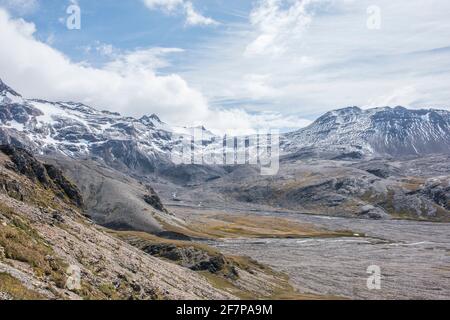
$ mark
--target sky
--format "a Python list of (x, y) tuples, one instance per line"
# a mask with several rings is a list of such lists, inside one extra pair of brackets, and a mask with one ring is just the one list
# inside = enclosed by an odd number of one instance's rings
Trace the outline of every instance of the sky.
[(348, 106), (359, 106), (363, 108), (401, 105), (412, 108), (436, 108), (450, 110), (450, 18), (450, 1), (446, 0), (141, 0), (119, 1), (115, 0), (0, 0), (0, 79), (28, 98), (82, 102), (102, 110), (109, 110), (136, 117), (156, 113), (163, 121), (175, 125), (190, 126), (203, 125), (214, 131), (240, 133), (262, 129), (292, 130), (305, 126), (327, 111)]

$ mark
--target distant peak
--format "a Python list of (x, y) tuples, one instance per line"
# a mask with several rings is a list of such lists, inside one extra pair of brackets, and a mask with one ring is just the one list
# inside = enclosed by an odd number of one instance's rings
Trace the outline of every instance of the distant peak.
[(10, 93), (10, 94), (14, 96), (20, 97), (22, 96), (8, 86), (0, 79), (0, 94)]
[(359, 113), (363, 111), (362, 109), (356, 106), (350, 106), (348, 107), (336, 110), (335, 112), (342, 113)]
[(153, 114), (149, 116), (147, 115), (143, 116), (140, 120), (142, 122), (153, 122), (155, 121), (159, 123), (163, 123), (162, 122), (159, 117), (155, 114)]

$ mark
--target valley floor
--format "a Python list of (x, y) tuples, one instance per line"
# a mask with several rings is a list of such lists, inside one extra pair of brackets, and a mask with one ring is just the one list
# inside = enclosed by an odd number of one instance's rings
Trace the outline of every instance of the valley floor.
[[(349, 229), (360, 236), (319, 237), (291, 238), (230, 238), (206, 242), (224, 252), (248, 256), (270, 266), (275, 270), (289, 275), (292, 284), (300, 293), (321, 295), (355, 299), (450, 299), (450, 224), (394, 220), (377, 221), (286, 213), (260, 212), (251, 214), (266, 218), (287, 219), (293, 223), (313, 225), (327, 228), (339, 232)], [(381, 290), (368, 290), (367, 285), (368, 274), (366, 269), (373, 264), (381, 268)], [(218, 214), (216, 210), (204, 209), (203, 214)], [(232, 214), (242, 215), (241, 211)]]

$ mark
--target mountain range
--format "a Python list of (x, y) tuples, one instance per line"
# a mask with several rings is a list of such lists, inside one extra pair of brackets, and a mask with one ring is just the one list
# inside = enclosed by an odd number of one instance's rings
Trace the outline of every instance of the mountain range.
[[(186, 128), (173, 127), (162, 122), (155, 114), (138, 119), (107, 111), (100, 111), (80, 103), (68, 102), (53, 102), (24, 98), (0, 80), (0, 118), (1, 138), (3, 143), (11, 142), (42, 154), (60, 153), (75, 158), (97, 157), (115, 167), (124, 167), (145, 172), (154, 172), (159, 165), (171, 163), (170, 153), (178, 142), (179, 135), (189, 132)], [(448, 153), (450, 149), (450, 112), (432, 109), (410, 110), (403, 107), (387, 107), (362, 110), (356, 106), (329, 112), (319, 118), (308, 127), (283, 135), (281, 145), (283, 154), (295, 153), (306, 148), (333, 150), (338, 148), (368, 156), (389, 156), (393, 157)], [(211, 136), (221, 142), (223, 138)]]
[[(144, 116), (139, 119), (108, 111), (100, 111), (80, 103), (70, 102), (54, 102), (25, 98), (0, 80), (0, 144), (10, 144), (23, 148), (52, 162), (57, 162), (78, 184), (87, 201), (91, 216), (102, 225), (117, 228), (125, 227), (151, 232), (164, 231), (154, 218), (142, 213), (147, 204), (142, 202), (142, 194), (147, 194), (147, 199), (152, 197), (154, 185), (165, 202), (192, 202), (195, 198), (198, 203), (218, 205), (229, 200), (244, 205), (266, 205), (287, 209), (338, 214), (364, 213), (368, 216), (380, 218), (406, 212), (410, 215), (430, 218), (437, 214), (441, 218), (448, 205), (446, 179), (436, 178), (443, 183), (437, 190), (422, 176), (429, 178), (446, 169), (432, 170), (437, 164), (431, 163), (427, 172), (423, 165), (413, 173), (407, 172), (397, 163), (427, 159), (433, 162), (436, 157), (445, 158), (450, 154), (450, 112), (436, 109), (411, 110), (403, 107), (363, 109), (352, 107), (330, 111), (307, 127), (280, 136), (281, 168), (279, 174), (269, 179), (259, 178), (254, 166), (195, 165), (174, 163), (171, 158), (181, 143), (180, 135), (188, 135), (192, 132), (187, 128), (171, 126), (161, 121), (157, 115)], [(271, 191), (267, 184), (275, 186), (286, 180), (297, 179), (318, 170), (319, 174), (303, 189), (286, 190), (279, 185)], [(412, 175), (424, 183), (413, 197), (403, 185)], [(216, 143), (222, 148), (223, 138), (200, 127), (208, 141), (200, 146)], [(391, 192), (397, 198), (394, 210), (384, 201)], [(316, 179), (325, 171), (323, 161), (333, 169), (327, 178)], [(314, 191), (327, 196), (316, 199), (310, 193)], [(152, 206), (160, 209), (164, 207), (156, 201)], [(384, 180), (377, 182), (373, 177)], [(201, 185), (201, 192), (195, 193)], [(115, 171), (105, 174), (105, 170)], [(141, 190), (140, 184), (147, 186)]]
[[(257, 165), (222, 165), (180, 164), (173, 161), (173, 154), (179, 151), (183, 135), (191, 139), (192, 128), (177, 127), (164, 123), (156, 114), (135, 118), (73, 102), (55, 102), (26, 98), (0, 80), (0, 299), (153, 299), (318, 298), (314, 296), (300, 294), (290, 285), (286, 276), (249, 258), (226, 254), (205, 244), (205, 240), (221, 243), (223, 239), (359, 238), (365, 236), (348, 229), (348, 221), (386, 220), (408, 220), (450, 223), (450, 112), (432, 109), (412, 110), (403, 107), (364, 109), (352, 107), (328, 112), (309, 126), (280, 136), (279, 172), (273, 176), (262, 176)], [(74, 264), (83, 274), (83, 289), (69, 288), (65, 281), (68, 276), (65, 268)], [(301, 215), (336, 222), (339, 228), (327, 229), (322, 224), (298, 223), (283, 217)], [(223, 146), (224, 138), (198, 126), (206, 139), (195, 147)], [(424, 224), (432, 230), (435, 224)]]

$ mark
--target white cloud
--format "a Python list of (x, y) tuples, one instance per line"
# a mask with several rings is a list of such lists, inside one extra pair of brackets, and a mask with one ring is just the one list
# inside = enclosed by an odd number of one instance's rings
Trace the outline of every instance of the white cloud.
[(53, 45), (55, 41), (55, 34), (51, 33), (52, 34), (49, 34), (45, 41), (48, 45)]
[(106, 44), (100, 43), (96, 48), (97, 52), (104, 56), (112, 56), (114, 53), (114, 47), (110, 44)]
[(391, 92), (387, 94), (376, 97), (368, 102), (367, 107), (393, 106), (397, 106), (402, 105), (412, 106), (418, 102), (420, 103), (420, 97), (424, 95), (419, 93), (414, 86), (407, 86), (400, 87), (395, 89)]
[(163, 9), (168, 11), (172, 11), (177, 10), (179, 6), (183, 4), (184, 0), (143, 0), (146, 6), (151, 9)]
[(224, 133), (237, 136), (241, 135), (254, 134), (260, 129), (262, 132), (272, 130), (295, 130), (310, 125), (311, 121), (303, 118), (299, 115), (285, 115), (275, 111), (269, 112), (249, 113), (241, 109), (220, 109), (215, 112), (213, 116), (209, 119), (207, 129), (215, 133), (220, 134)]
[(17, 20), (11, 19), (5, 11), (0, 8), (0, 43), (5, 44), (0, 51), (0, 63), (1, 77), (12, 86), (29, 97), (56, 100), (70, 100), (84, 102), (101, 108), (114, 110), (137, 116), (153, 112), (158, 113), (171, 120), (175, 120), (181, 114), (193, 115), (190, 120), (187, 116), (186, 121), (195, 121), (195, 114), (203, 116), (208, 112), (208, 103), (201, 93), (193, 89), (179, 76), (174, 74), (162, 76), (156, 74), (151, 61), (156, 61), (158, 55), (150, 51), (140, 51), (123, 55), (103, 68), (96, 68), (81, 64), (74, 63), (60, 52), (34, 38), (35, 26), (21, 19)]
[(0, 8), (0, 41), (3, 45), (0, 51), (0, 78), (26, 97), (45, 99), (53, 101), (78, 101), (97, 108), (120, 112), (124, 114), (139, 117), (143, 115), (155, 113), (170, 124), (186, 126), (204, 125), (220, 133), (254, 132), (255, 127), (271, 127), (275, 124), (283, 124), (280, 115), (268, 114), (253, 115), (239, 109), (228, 110), (211, 108), (201, 92), (189, 86), (185, 80), (177, 74), (159, 75), (158, 69), (168, 66), (167, 55), (183, 53), (183, 50), (175, 48), (157, 48), (143, 49), (127, 52), (122, 52), (106, 44), (96, 43), (87, 50), (103, 51), (112, 59), (102, 67), (94, 67), (86, 63), (75, 63), (48, 44), (37, 40), (34, 36), (36, 30), (35, 25), (20, 19), (12, 19), (6, 11)]
[[(184, 50), (177, 48), (152, 48), (148, 49), (143, 49), (122, 53), (116, 53), (113, 60), (112, 60), (105, 65), (104, 69), (124, 75), (128, 73), (138, 73), (144, 70), (157, 70), (169, 66), (170, 64), (165, 58), (168, 54), (184, 52)], [(108, 53), (111, 51), (111, 55), (115, 49), (109, 45), (103, 45), (97, 50), (104, 50), (103, 47), (106, 46)]]
[(214, 104), (240, 105), (250, 112), (275, 110), (283, 114), (299, 114), (309, 118), (317, 117), (329, 110), (353, 105), (366, 106), (402, 105), (415, 108), (431, 107), (449, 109), (450, 92), (446, 87), (450, 81), (450, 45), (448, 38), (450, 23), (446, 13), (450, 8), (450, 1), (436, 0), (434, 4), (425, 4), (420, 0), (378, 0), (377, 4), (381, 9), (381, 30), (371, 30), (367, 29), (367, 8), (374, 3), (368, 0), (258, 0), (249, 15), (247, 24), (230, 25), (230, 31), (223, 31), (222, 35), (198, 47), (197, 52), (205, 52), (189, 62), (190, 68), (181, 75), (192, 84), (197, 84)]
[(211, 18), (207, 17), (206, 17), (202, 15), (195, 10), (193, 4), (188, 1), (184, 3), (184, 8), (186, 16), (186, 23), (193, 26), (198, 25), (216, 25), (219, 23)]
[(270, 74), (247, 74), (243, 76), (242, 82), (243, 90), (246, 90), (248, 94), (251, 98), (255, 100), (267, 98), (275, 97), (280, 94), (276, 88), (272, 87), (271, 83), (272, 81)]
[(305, 29), (311, 23), (312, 19), (311, 13), (307, 11), (307, 7), (316, 0), (291, 1), (293, 0), (260, 0), (257, 5), (250, 14), (250, 24), (257, 30), (258, 36), (246, 47), (245, 54), (248, 56), (262, 54), (282, 54), (289, 48), (289, 44), (296, 38), (300, 37)]
[(151, 10), (162, 10), (167, 13), (181, 13), (185, 15), (187, 25), (194, 26), (201, 25), (205, 26), (210, 25), (216, 25), (219, 23), (211, 18), (204, 16), (195, 9), (193, 4), (191, 1), (181, 0), (143, 0), (144, 4)]

